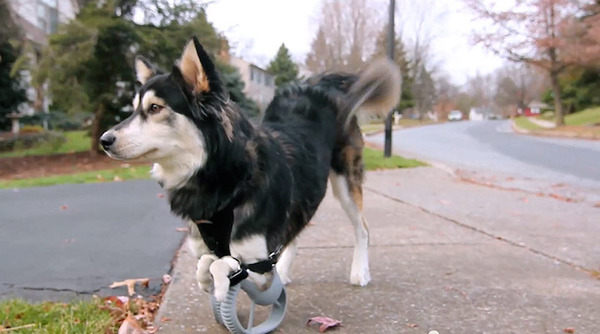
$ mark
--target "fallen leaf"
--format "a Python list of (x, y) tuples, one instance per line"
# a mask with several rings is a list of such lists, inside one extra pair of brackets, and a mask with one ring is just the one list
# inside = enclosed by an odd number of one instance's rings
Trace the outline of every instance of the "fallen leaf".
[(127, 279), (123, 281), (118, 282), (114, 282), (108, 287), (113, 288), (124, 286), (126, 286), (128, 291), (129, 296), (131, 296), (136, 293), (135, 292), (135, 285), (138, 281), (139, 282), (141, 286), (148, 287), (149, 282), (149, 278), (142, 278), (138, 279)]
[(564, 328), (563, 332), (566, 333), (571, 333), (569, 334), (575, 333), (575, 329), (573, 328)]
[(176, 230), (178, 232), (189, 232), (189, 229), (185, 227), (177, 227)]
[(159, 320), (161, 320), (161, 322), (167, 322), (172, 320), (172, 319), (167, 317), (163, 317)]
[(103, 298), (104, 303), (108, 305), (117, 307), (122, 309), (125, 310), (127, 309), (127, 305), (129, 302), (129, 297), (125, 296), (111, 296)]
[(121, 165), (122, 168), (127, 168), (131, 167), (131, 164), (127, 163), (124, 163), (122, 164)]
[(115, 182), (119, 182), (124, 180), (122, 178), (118, 176), (114, 176), (113, 181)]
[(158, 193), (157, 196), (157, 198), (164, 198), (164, 194), (162, 193)]
[(104, 180), (104, 178), (101, 174), (97, 174), (96, 177), (98, 180)]
[(168, 274), (164, 274), (163, 277), (163, 282), (164, 284), (168, 284), (172, 281), (172, 277)]
[(415, 328), (419, 327), (419, 325), (415, 323), (406, 323), (406, 326), (410, 328)]
[(311, 324), (312, 322), (320, 324), (321, 324), (318, 331), (322, 333), (331, 328), (334, 328), (338, 326), (341, 326), (341, 321), (337, 320), (328, 317), (320, 316), (316, 316), (318, 317), (313, 317), (308, 320), (307, 325), (307, 326)]
[(64, 205), (59, 208), (62, 210), (66, 210), (69, 208), (65, 205)]
[(129, 316), (123, 321), (123, 322), (119, 328), (117, 334), (147, 334), (148, 332), (142, 329), (135, 319), (133, 317)]

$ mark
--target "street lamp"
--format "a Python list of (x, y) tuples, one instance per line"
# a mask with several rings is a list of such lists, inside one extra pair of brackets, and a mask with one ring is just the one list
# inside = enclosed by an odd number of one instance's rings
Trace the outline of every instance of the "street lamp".
[[(389, 10), (388, 37), (388, 56), (393, 62), (394, 58), (395, 34), (394, 29), (395, 7), (395, 0), (390, 0)], [(394, 110), (393, 108), (388, 114), (385, 120), (385, 130), (384, 153), (384, 157), (390, 157), (392, 149), (392, 117)]]

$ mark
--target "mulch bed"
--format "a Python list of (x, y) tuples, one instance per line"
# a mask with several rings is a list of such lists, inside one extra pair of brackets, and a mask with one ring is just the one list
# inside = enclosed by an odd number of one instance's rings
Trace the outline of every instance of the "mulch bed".
[[(0, 179), (5, 180), (27, 178), (33, 178), (69, 174), (74, 173), (123, 167), (124, 162), (116, 161), (108, 157), (102, 153), (95, 155), (88, 152), (73, 153), (41, 156), (12, 157), (6, 158), (0, 158)], [(148, 165), (150, 164), (141, 162), (132, 164), (128, 163), (127, 165)]]

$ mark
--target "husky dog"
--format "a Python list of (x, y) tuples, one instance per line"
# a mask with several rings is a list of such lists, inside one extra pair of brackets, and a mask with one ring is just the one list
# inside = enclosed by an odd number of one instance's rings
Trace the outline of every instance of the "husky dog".
[(387, 60), (376, 61), (359, 75), (345, 74), (324, 74), (299, 85), (278, 92), (266, 110), (261, 125), (255, 126), (243, 115), (229, 97), (211, 59), (197, 39), (193, 38), (186, 46), (180, 60), (170, 73), (162, 73), (142, 57), (136, 58), (135, 67), (138, 81), (142, 84), (133, 100), (133, 115), (104, 133), (99, 141), (110, 157), (121, 160), (143, 159), (155, 162), (151, 174), (167, 192), (172, 212), (190, 222), (192, 249), (198, 258), (197, 275), (199, 286), (207, 291), (213, 291), (217, 300), (223, 301), (230, 285), (230, 275), (246, 268), (252, 280), (261, 287), (269, 283), (271, 268), (275, 265), (284, 284), (289, 282), (290, 267), (296, 252), (295, 238), (309, 222), (325, 195), (329, 177), (334, 193), (354, 226), (355, 244), (350, 279), (351, 284), (366, 286), (370, 280), (368, 257), (368, 226), (363, 214), (362, 184), (364, 174), (362, 157), (363, 141), (356, 117), (359, 108), (387, 112), (398, 102), (400, 91), (400, 76), (398, 68)]

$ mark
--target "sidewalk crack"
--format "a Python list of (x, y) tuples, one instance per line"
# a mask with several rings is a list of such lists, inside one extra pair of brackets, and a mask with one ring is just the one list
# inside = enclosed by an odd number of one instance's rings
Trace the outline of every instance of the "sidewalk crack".
[(372, 188), (363, 185), (363, 189), (364, 189), (391, 200), (420, 210), (421, 211), (457, 225), (483, 235), (492, 239), (498, 240), (512, 246), (527, 250), (535, 254), (569, 266), (592, 276), (593, 278), (600, 279), (600, 272), (595, 270), (586, 268), (573, 262), (566, 260), (560, 258), (536, 249), (530, 247), (524, 244), (513, 241), (486, 231), (482, 229), (463, 223), (457, 220), (432, 211), (423, 207), (411, 203), (389, 195)]

